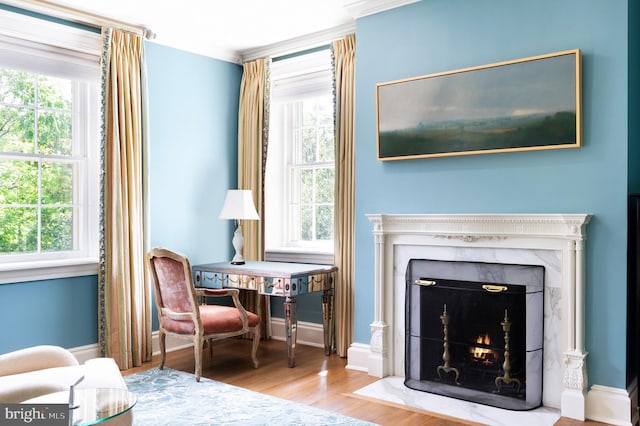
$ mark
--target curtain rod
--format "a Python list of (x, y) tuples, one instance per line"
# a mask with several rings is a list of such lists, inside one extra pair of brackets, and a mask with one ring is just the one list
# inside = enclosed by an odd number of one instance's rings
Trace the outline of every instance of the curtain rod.
[(325, 45), (298, 51), (287, 54), (285, 54), (278, 56), (272, 57), (272, 61), (275, 62), (288, 59), (313, 53), (324, 50), (327, 50), (331, 48), (331, 44), (325, 44)]
[(130, 23), (100, 15), (68, 6), (58, 4), (45, 0), (5, 0), (2, 2), (8, 5), (76, 23), (96, 27), (109, 26), (140, 35), (147, 39), (155, 39), (155, 34), (152, 30), (143, 25)]

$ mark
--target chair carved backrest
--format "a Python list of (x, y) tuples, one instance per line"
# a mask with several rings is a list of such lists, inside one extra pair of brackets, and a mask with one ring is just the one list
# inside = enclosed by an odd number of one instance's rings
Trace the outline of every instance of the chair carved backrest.
[(192, 279), (190, 263), (188, 259), (165, 249), (153, 249), (149, 254), (148, 259), (156, 293), (155, 300), (161, 326), (167, 328), (169, 322), (176, 326), (175, 321), (181, 321), (179, 329), (183, 329), (185, 334), (196, 334), (202, 327), (197, 305), (198, 303), (194, 285)]

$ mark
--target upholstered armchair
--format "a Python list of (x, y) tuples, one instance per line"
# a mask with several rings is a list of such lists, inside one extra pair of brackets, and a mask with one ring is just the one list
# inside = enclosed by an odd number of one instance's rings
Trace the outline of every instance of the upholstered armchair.
[[(161, 360), (160, 369), (163, 369), (166, 359), (166, 335), (193, 340), (194, 348), (196, 381), (200, 381), (204, 343), (249, 333), (253, 334), (252, 357), (254, 368), (258, 368), (257, 352), (260, 336), (260, 316), (246, 310), (239, 301), (238, 289), (196, 289), (193, 283), (190, 262), (186, 257), (166, 249), (154, 248), (145, 257), (154, 284), (155, 300), (159, 318), (159, 341), (161, 352)], [(199, 304), (199, 297), (230, 297), (234, 306)]]
[(0, 403), (17, 403), (47, 394), (62, 391), (68, 391), (71, 385), (77, 382), (80, 377), (85, 377), (77, 388), (114, 388), (126, 390), (126, 385), (118, 367), (112, 358), (94, 358), (80, 364), (70, 351), (61, 347), (48, 345), (40, 345), (14, 351), (0, 355)]

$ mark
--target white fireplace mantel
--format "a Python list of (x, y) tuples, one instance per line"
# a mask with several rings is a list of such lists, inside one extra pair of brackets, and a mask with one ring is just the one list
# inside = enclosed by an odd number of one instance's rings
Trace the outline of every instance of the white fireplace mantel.
[(550, 312), (545, 312), (545, 368), (551, 369), (544, 372), (543, 404), (560, 409), (562, 416), (585, 420), (587, 388), (587, 356), (584, 343), (584, 242), (586, 238), (586, 226), (592, 216), (586, 214), (460, 214), (456, 215), (428, 214), (399, 215), (373, 214), (367, 216), (373, 225), (375, 248), (375, 306), (367, 368), (370, 375), (384, 377), (389, 375), (404, 376), (404, 275), (409, 258), (426, 258), (442, 260), (497, 261), (504, 263), (541, 264), (545, 265), (545, 309)]

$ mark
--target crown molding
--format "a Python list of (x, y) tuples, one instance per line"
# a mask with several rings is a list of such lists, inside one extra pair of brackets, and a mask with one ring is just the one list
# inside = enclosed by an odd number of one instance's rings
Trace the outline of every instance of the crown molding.
[(248, 49), (239, 52), (242, 62), (250, 61), (262, 57), (274, 57), (281, 56), (309, 49), (327, 44), (335, 40), (355, 32), (355, 19), (406, 5), (420, 1), (421, 0), (344, 0), (343, 4), (343, 8), (354, 18), (354, 22), (346, 24), (318, 32), (266, 46)]
[(352, 22), (321, 31), (302, 36), (285, 41), (261, 47), (243, 50), (240, 54), (243, 63), (249, 61), (264, 57), (276, 57), (302, 51), (329, 44), (333, 41), (355, 32), (355, 22)]
[(421, 0), (344, 0), (343, 4), (343, 8), (355, 19), (385, 11), (420, 1)]
[(216, 46), (212, 46), (205, 43), (199, 43), (184, 41), (169, 40), (159, 37), (153, 40), (146, 40), (147, 43), (156, 44), (211, 58), (237, 64), (242, 64), (242, 57), (239, 51), (232, 49), (227, 49)]
[(132, 24), (112, 18), (83, 11), (79, 9), (58, 5), (49, 0), (4, 0), (8, 5), (87, 25), (99, 27), (105, 25), (113, 25), (133, 32), (140, 33), (147, 37), (147, 41), (238, 64), (262, 57), (276, 57), (298, 52), (328, 44), (351, 33), (355, 33), (355, 19), (417, 2), (418, 0), (344, 0), (343, 7), (354, 20), (346, 24), (269, 45), (242, 50), (227, 49), (208, 45), (198, 45), (197, 41), (165, 40), (161, 37), (157, 37), (152, 31), (142, 24)]

